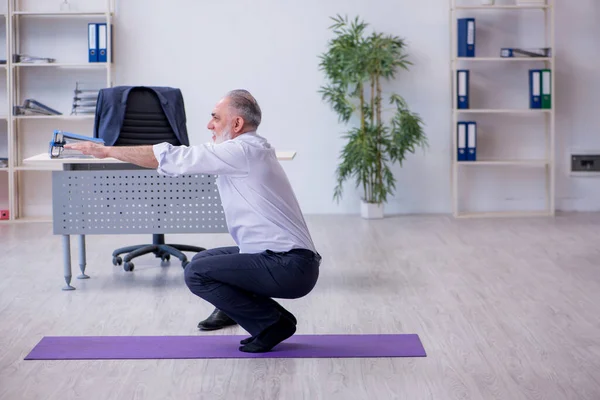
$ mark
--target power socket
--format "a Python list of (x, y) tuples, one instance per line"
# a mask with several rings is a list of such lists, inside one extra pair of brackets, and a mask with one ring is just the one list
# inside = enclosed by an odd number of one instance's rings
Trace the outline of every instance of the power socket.
[(572, 154), (571, 159), (571, 172), (600, 172), (600, 154)]

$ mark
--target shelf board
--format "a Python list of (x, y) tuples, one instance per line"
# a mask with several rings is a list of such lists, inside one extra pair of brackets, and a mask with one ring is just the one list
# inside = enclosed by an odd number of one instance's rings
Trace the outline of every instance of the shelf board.
[(454, 57), (452, 61), (463, 61), (486, 62), (495, 62), (499, 61), (514, 62), (521, 62), (544, 61), (551, 61), (554, 59), (551, 57)]
[(13, 220), (7, 220), (3, 222), (18, 223), (52, 223), (53, 221), (51, 216), (40, 216), (36, 217), (20, 217)]
[(99, 63), (15, 63), (11, 65), (14, 67), (38, 67), (53, 68), (51, 67), (58, 68), (94, 68), (101, 69), (111, 65), (110, 63), (102, 62), (103, 63), (97, 62)]
[(104, 17), (107, 15), (113, 15), (113, 12), (105, 12), (97, 11), (99, 12), (89, 11), (58, 11), (54, 12), (50, 11), (43, 12), (27, 11), (15, 11), (12, 15), (19, 16), (30, 16), (53, 17), (53, 16), (68, 17), (72, 16), (79, 17)]
[(22, 120), (48, 120), (46, 119), (55, 120), (76, 120), (74, 121), (83, 120), (90, 120), (94, 119), (95, 115), (91, 113), (91, 115), (34, 115), (24, 115), (14, 116), (15, 119)]
[(552, 6), (544, 4), (545, 5), (530, 4), (532, 5), (484, 5), (462, 6), (456, 6), (453, 10), (510, 10), (531, 9), (548, 9)]
[(549, 164), (549, 160), (545, 160), (491, 160), (469, 161), (459, 161), (455, 162), (459, 165), (478, 166), (545, 166)]
[(532, 114), (543, 113), (550, 113), (554, 110), (550, 109), (454, 109), (455, 113), (528, 113)]
[(548, 210), (544, 210), (542, 211), (507, 211), (485, 212), (459, 212), (456, 216), (456, 218), (496, 218), (500, 217), (509, 218), (537, 217), (549, 217), (555, 214)]
[(9, 170), (9, 168), (7, 167), (0, 167), (0, 172), (8, 172)]

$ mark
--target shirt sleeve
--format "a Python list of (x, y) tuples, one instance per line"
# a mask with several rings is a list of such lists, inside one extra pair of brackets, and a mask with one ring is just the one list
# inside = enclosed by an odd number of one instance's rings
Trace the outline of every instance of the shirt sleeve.
[(244, 149), (240, 144), (233, 141), (228, 141), (220, 144), (206, 143), (201, 145), (189, 146), (174, 146), (168, 143), (162, 143), (153, 145), (153, 152), (159, 164), (157, 170), (158, 173), (169, 176), (174, 176), (193, 173), (203, 173), (221, 175), (240, 176), (246, 176), (248, 172), (248, 163)]

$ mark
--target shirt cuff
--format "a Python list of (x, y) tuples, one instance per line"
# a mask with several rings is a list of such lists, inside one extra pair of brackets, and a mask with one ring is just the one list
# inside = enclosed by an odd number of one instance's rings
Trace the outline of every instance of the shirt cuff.
[(169, 173), (164, 170), (164, 161), (165, 157), (168, 153), (168, 151), (173, 147), (170, 143), (164, 142), (162, 143), (156, 144), (152, 146), (153, 152), (156, 159), (158, 163), (157, 172), (164, 175), (174, 175)]

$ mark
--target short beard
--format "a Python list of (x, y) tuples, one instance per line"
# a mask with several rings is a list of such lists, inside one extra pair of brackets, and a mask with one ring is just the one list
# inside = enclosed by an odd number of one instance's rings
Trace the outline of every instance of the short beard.
[(215, 144), (218, 144), (223, 142), (232, 138), (232, 130), (231, 132), (232, 123), (230, 123), (226, 126), (225, 126), (220, 136), (215, 134)]

